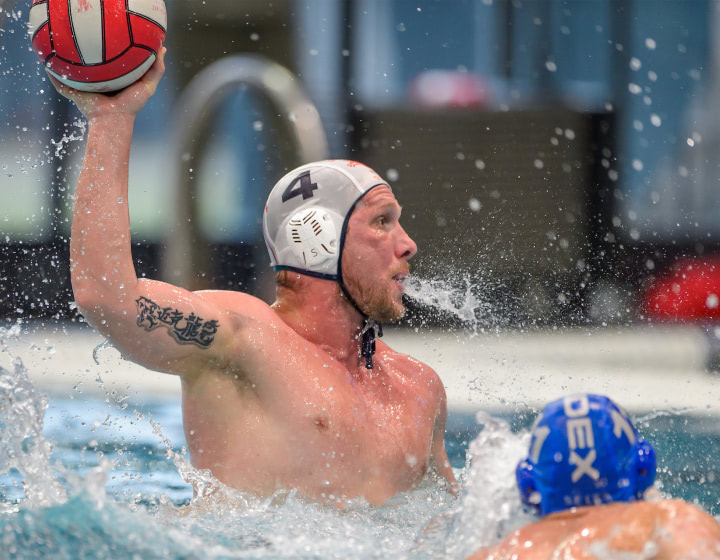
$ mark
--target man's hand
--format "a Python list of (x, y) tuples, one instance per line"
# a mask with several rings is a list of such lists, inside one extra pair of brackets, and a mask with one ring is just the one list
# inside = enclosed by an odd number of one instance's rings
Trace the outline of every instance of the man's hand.
[(162, 47), (155, 62), (151, 67), (140, 79), (124, 89), (112, 95), (79, 91), (62, 83), (48, 73), (50, 80), (58, 92), (63, 96), (73, 101), (85, 117), (90, 120), (102, 115), (117, 115), (121, 114), (135, 116), (155, 92), (158, 84), (165, 70), (164, 57), (167, 49)]

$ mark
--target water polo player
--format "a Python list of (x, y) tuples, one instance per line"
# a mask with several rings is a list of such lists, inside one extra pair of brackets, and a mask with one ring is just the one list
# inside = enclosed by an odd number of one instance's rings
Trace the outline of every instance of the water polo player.
[(509, 558), (523, 560), (633, 558), (710, 560), (720, 558), (720, 526), (711, 516), (694, 506), (681, 501), (660, 499), (645, 500), (647, 490), (652, 487), (655, 477), (655, 454), (651, 445), (640, 437), (627, 414), (607, 397), (593, 394), (577, 394), (549, 403), (534, 425), (527, 458), (519, 463), (516, 473), (522, 504), (543, 519), (516, 531), (495, 547), (480, 551), (473, 556), (473, 560)]
[(245, 293), (222, 291), (191, 292), (165, 283), (137, 277), (132, 261), (128, 207), (128, 171), (132, 129), (136, 115), (153, 93), (164, 71), (164, 52), (142, 80), (112, 97), (75, 91), (54, 81), (59, 92), (74, 101), (88, 119), (87, 146), (76, 191), (71, 240), (72, 280), (75, 298), (82, 314), (128, 358), (151, 369), (181, 375), (184, 427), (193, 465), (209, 470), (224, 484), (266, 497), (281, 489), (297, 489), (304, 497), (338, 503), (357, 496), (379, 505), (397, 493), (414, 487), (433, 464), (454, 492), (457, 485), (444, 448), (446, 401), (443, 385), (433, 369), (391, 349), (379, 339), (381, 322), (395, 320), (403, 314), (402, 289), (416, 245), (400, 225), (400, 207), (387, 183), (372, 170), (354, 161), (325, 161), (302, 167), (281, 179), (269, 196), (263, 228), (273, 264), (278, 270), (277, 298), (273, 306)]

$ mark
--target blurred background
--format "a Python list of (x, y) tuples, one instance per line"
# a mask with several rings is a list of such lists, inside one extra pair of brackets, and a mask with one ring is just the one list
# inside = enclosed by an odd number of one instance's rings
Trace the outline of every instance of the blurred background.
[[(316, 157), (362, 160), (388, 179), (403, 207), (404, 226), (420, 247), (413, 271), (417, 280), (406, 324), (447, 326), (468, 321), (467, 307), (477, 326), (515, 329), (533, 326), (640, 324), (657, 321), (698, 323), (715, 342), (720, 284), (720, 90), (719, 46), (720, 3), (708, 0), (170, 0), (168, 6), (167, 73), (158, 92), (138, 118), (131, 162), (131, 213), (136, 264), (139, 273), (194, 288), (240, 289), (271, 301), (274, 287), (261, 232), (262, 206), (271, 186), (285, 171)], [(0, 9), (0, 315), (8, 319), (76, 319), (69, 280), (68, 248), (72, 196), (86, 127), (74, 108), (55, 94), (31, 49), (26, 25), (30, 1), (2, 0)], [(441, 280), (449, 305), (438, 306), (439, 295), (423, 290)]]

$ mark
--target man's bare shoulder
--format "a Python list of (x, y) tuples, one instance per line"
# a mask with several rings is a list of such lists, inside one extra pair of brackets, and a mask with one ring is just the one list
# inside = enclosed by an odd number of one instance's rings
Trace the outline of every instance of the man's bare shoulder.
[(273, 321), (278, 318), (271, 306), (259, 298), (243, 292), (226, 290), (202, 290), (194, 293), (222, 309), (227, 313), (232, 314), (241, 314), (255, 319), (267, 321)]
[(569, 557), (583, 559), (614, 557), (619, 554), (639, 554), (650, 545), (655, 551), (653, 558), (669, 560), (683, 559), (716, 560), (720, 558), (720, 527), (713, 517), (691, 504), (677, 500), (662, 500), (653, 502), (616, 503), (570, 510), (549, 516), (517, 530), (497, 546), (479, 551), (472, 556), (472, 560), (486, 560), (509, 557), (531, 560), (542, 560), (559, 557)]
[[(720, 559), (720, 526), (714, 518), (695, 505), (678, 500), (666, 499), (654, 501), (644, 501), (608, 506), (592, 511), (595, 515), (594, 525), (605, 528), (597, 536), (606, 535), (610, 550), (635, 551), (645, 549), (651, 544), (656, 552), (654, 558), (661, 560), (716, 560)], [(609, 512), (608, 508), (615, 506), (615, 511)]]
[(709, 514), (693, 504), (677, 500), (664, 500), (655, 504), (662, 527), (669, 535), (669, 540), (673, 542), (679, 550), (690, 548), (697, 551), (696, 555), (691, 557), (714, 559), (720, 558), (720, 524)]
[(440, 378), (436, 371), (431, 367), (425, 363), (407, 354), (394, 350), (383, 341), (377, 340), (376, 345), (377, 353), (381, 356), (383, 360), (391, 361), (399, 374), (411, 380), (442, 386)]
[(681, 518), (696, 521), (706, 521), (710, 523), (720, 531), (720, 524), (709, 514), (694, 504), (675, 499), (667, 499), (654, 502), (644, 502), (646, 504), (657, 508), (665, 512), (668, 517), (675, 518)]
[(676, 525), (682, 526), (684, 530), (691, 530), (692, 526), (701, 527), (713, 531), (720, 537), (720, 524), (710, 515), (694, 504), (675, 499), (659, 499), (657, 500), (641, 501), (623, 504), (612, 504), (620, 510), (613, 516), (628, 520), (642, 518), (653, 519), (658, 524), (668, 528)]

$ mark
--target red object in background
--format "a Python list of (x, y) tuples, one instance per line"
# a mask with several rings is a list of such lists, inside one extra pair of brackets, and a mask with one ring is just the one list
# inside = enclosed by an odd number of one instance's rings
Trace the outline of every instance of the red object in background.
[(720, 320), (720, 256), (710, 259), (689, 259), (681, 261), (675, 266), (669, 274), (657, 278), (646, 293), (644, 300), (644, 307), (647, 314), (650, 318), (665, 320), (694, 321), (699, 320)]
[(489, 85), (483, 78), (475, 74), (456, 71), (442, 70), (429, 70), (418, 75), (410, 83), (408, 92), (411, 100), (416, 106), (428, 108), (455, 108), (484, 107), (488, 105), (491, 97)]

